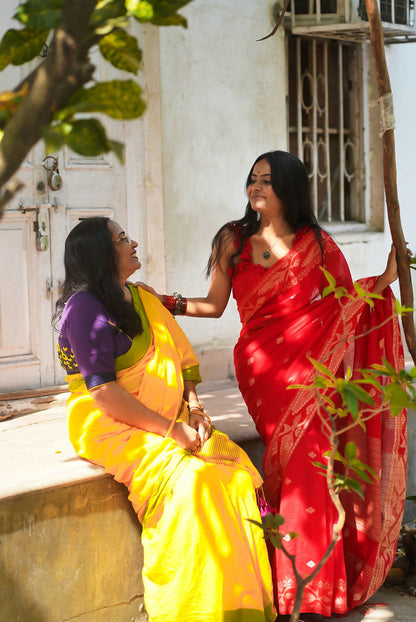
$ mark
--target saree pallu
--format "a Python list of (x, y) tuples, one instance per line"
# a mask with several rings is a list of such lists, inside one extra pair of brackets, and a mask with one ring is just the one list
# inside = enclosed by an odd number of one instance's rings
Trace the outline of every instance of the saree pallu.
[[(237, 379), (248, 408), (266, 448), (263, 464), (265, 499), (285, 517), (284, 532), (296, 531), (301, 537), (287, 544), (287, 549), (296, 556), (296, 565), (302, 575), (310, 574), (328, 547), (338, 515), (330, 499), (326, 481), (311, 462), (324, 462), (329, 443), (322, 431), (315, 395), (306, 389), (287, 389), (291, 384), (309, 384), (317, 373), (308, 358), (323, 362), (336, 376), (343, 376), (348, 365), (355, 373), (385, 358), (398, 370), (404, 365), (399, 327), (394, 311), (394, 298), (389, 288), (383, 292), (384, 299), (376, 301), (373, 309), (357, 297), (339, 302), (332, 294), (322, 299), (321, 293), (328, 283), (320, 267), (324, 257), (324, 266), (334, 277), (337, 284), (354, 293), (348, 267), (341, 252), (329, 236), (323, 234), (323, 255), (313, 232), (308, 232), (286, 255), (267, 271), (244, 269), (237, 273), (234, 290), (243, 326), (234, 354)], [(347, 442), (354, 441), (358, 449), (358, 458), (376, 472), (378, 479), (369, 484), (363, 482), (364, 500), (354, 493), (342, 493), (342, 502), (347, 512), (343, 531), (329, 560), (314, 580), (306, 587), (301, 611), (329, 616), (333, 613), (342, 614), (365, 602), (381, 585), (394, 560), (403, 510), (406, 485), (406, 415), (404, 411), (394, 419), (385, 407), (367, 423), (365, 432), (358, 426), (340, 436), (340, 452)], [(270, 548), (276, 606), (281, 614), (292, 613), (296, 584), (290, 562), (282, 553)], [(366, 291), (373, 290), (376, 278), (359, 280)]]
[[(101, 466), (117, 480), (127, 486), (130, 500), (142, 524), (142, 542), (144, 554), (143, 576), (145, 605), (151, 622), (181, 621), (198, 622), (271, 622), (275, 617), (272, 599), (272, 582), (267, 551), (261, 530), (247, 519), (260, 520), (257, 503), (256, 489), (262, 485), (261, 477), (246, 454), (225, 435), (215, 431), (196, 456), (179, 447), (175, 441), (119, 422), (97, 407), (81, 378), (71, 376), (70, 395), (67, 408), (69, 436), (79, 456)], [(152, 330), (152, 344), (144, 358), (128, 368), (117, 372), (117, 383), (149, 407), (166, 417), (187, 420), (188, 408), (182, 400), (183, 386), (181, 367), (198, 363), (189, 343), (175, 321), (153, 296), (141, 290), (140, 295)]]

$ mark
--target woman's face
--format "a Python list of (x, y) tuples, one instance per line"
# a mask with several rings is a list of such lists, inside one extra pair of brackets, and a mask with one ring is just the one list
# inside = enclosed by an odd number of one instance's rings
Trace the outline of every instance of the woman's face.
[(266, 216), (271, 217), (283, 214), (283, 205), (281, 201), (276, 195), (272, 187), (271, 178), (271, 168), (268, 160), (262, 159), (255, 164), (251, 175), (249, 184), (247, 188), (247, 193), (252, 209), (257, 212)]
[(136, 254), (136, 249), (138, 245), (136, 241), (130, 239), (118, 223), (110, 220), (108, 224), (115, 250), (116, 260), (121, 283), (123, 284), (128, 278), (132, 274), (142, 266)]

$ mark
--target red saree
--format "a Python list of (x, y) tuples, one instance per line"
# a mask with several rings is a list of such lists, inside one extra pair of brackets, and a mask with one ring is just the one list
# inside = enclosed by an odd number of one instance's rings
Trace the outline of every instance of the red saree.
[[(365, 368), (385, 358), (398, 370), (404, 365), (399, 326), (394, 314), (394, 298), (389, 287), (383, 293), (384, 299), (376, 302), (373, 309), (356, 298), (344, 303), (344, 312), (333, 295), (322, 298), (321, 293), (328, 283), (321, 269), (322, 253), (314, 233), (310, 231), (298, 239), (290, 251), (269, 269), (251, 263), (251, 242), (247, 239), (240, 260), (232, 275), (233, 289), (243, 326), (234, 353), (236, 373), (240, 389), (266, 449), (263, 463), (266, 499), (285, 517), (284, 531), (294, 531), (301, 535), (286, 546), (296, 556), (297, 567), (303, 576), (310, 573), (326, 551), (337, 515), (328, 493), (325, 479), (311, 463), (315, 461), (325, 462), (324, 454), (329, 446), (316, 413), (316, 401), (310, 391), (287, 389), (290, 384), (308, 384), (316, 373), (308, 357), (323, 362), (336, 375), (349, 366), (353, 369)], [(347, 514), (343, 532), (329, 560), (315, 579), (306, 588), (301, 610), (327, 616), (344, 613), (365, 602), (381, 585), (394, 559), (404, 505), (406, 466), (406, 416), (404, 412), (395, 418), (386, 409), (369, 421), (365, 431), (355, 428), (340, 438), (343, 444), (353, 439), (358, 448), (358, 458), (372, 467), (379, 476), (377, 481), (364, 487), (365, 502), (356, 493), (344, 494), (343, 503)], [(271, 555), (276, 605), (280, 614), (292, 613), (296, 585), (290, 562), (282, 553), (273, 549)], [(335, 278), (338, 285), (354, 291), (348, 267), (342, 253), (330, 237), (323, 233), (323, 265)], [(373, 290), (376, 278), (360, 280), (363, 289)], [(393, 318), (381, 328), (377, 328), (386, 318)], [(364, 337), (370, 327), (375, 330)]]

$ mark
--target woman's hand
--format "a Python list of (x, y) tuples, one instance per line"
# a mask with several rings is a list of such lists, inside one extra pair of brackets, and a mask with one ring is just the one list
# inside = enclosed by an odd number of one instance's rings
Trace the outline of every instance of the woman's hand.
[(379, 294), (387, 287), (398, 278), (396, 252), (395, 246), (392, 243), (391, 248), (389, 253), (386, 267), (385, 271), (379, 276), (377, 280), (374, 289), (372, 293)]
[[(377, 278), (376, 284), (372, 293), (379, 294), (398, 278), (398, 274), (396, 252), (396, 248), (392, 243), (391, 248), (389, 253), (386, 267), (385, 271)], [(407, 253), (408, 251), (409, 261), (412, 256), (412, 252), (408, 248)]]
[(134, 285), (136, 287), (140, 287), (146, 291), (147, 291), (155, 296), (159, 299), (159, 301), (163, 303), (163, 295), (158, 293), (155, 289), (145, 283), (141, 282), (135, 282)]
[(180, 447), (187, 451), (191, 453), (196, 453), (200, 450), (202, 446), (202, 442), (197, 430), (192, 427), (184, 422), (179, 421), (175, 423), (171, 431), (170, 436)]
[(196, 412), (190, 413), (190, 426), (195, 429), (198, 433), (202, 445), (208, 440), (212, 433), (211, 426), (210, 422), (205, 418), (204, 414)]

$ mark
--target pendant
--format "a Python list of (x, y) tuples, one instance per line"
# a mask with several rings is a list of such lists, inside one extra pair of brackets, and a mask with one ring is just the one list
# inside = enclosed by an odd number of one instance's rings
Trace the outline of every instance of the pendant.
[(263, 258), (266, 260), (270, 258), (270, 254), (269, 250), (266, 250), (263, 254)]

